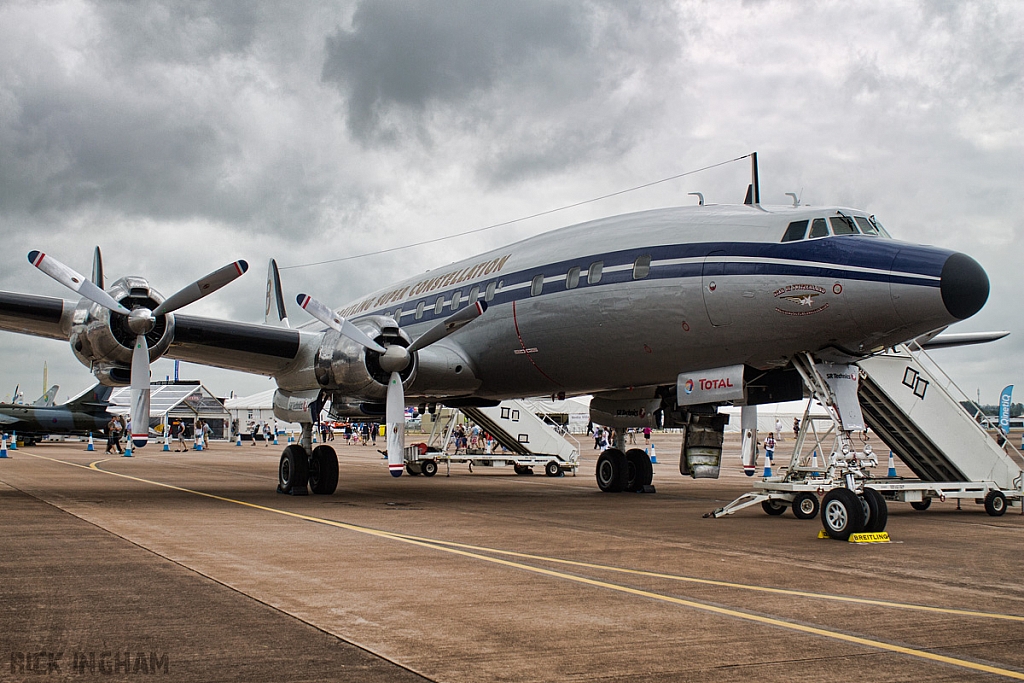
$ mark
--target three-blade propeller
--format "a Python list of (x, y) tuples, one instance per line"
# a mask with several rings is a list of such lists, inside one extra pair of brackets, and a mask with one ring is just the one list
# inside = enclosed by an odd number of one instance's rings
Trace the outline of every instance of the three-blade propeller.
[[(149, 350), (146, 335), (153, 330), (159, 316), (175, 311), (216, 291), (245, 273), (249, 265), (243, 260), (233, 262), (207, 275), (172, 295), (152, 310), (141, 306), (129, 311), (97, 285), (61, 262), (37, 250), (28, 253), (28, 259), (31, 264), (57, 281), (89, 300), (111, 311), (128, 316), (128, 327), (136, 336), (132, 353), (131, 370), (131, 401), (130, 416), (132, 428), (131, 439), (136, 448), (144, 446), (148, 440), (150, 397), (150, 365)], [(97, 268), (94, 264), (94, 277)]]
[(382, 369), (389, 373), (385, 410), (388, 462), (389, 470), (393, 477), (401, 476), (404, 466), (405, 405), (404, 388), (400, 373), (410, 365), (414, 353), (448, 336), (483, 314), (487, 307), (486, 302), (478, 301), (453, 314), (429, 329), (408, 347), (396, 343), (385, 347), (376, 342), (354, 325), (311, 296), (300, 293), (296, 299), (298, 304), (315, 318), (354, 342), (381, 354), (379, 362)]

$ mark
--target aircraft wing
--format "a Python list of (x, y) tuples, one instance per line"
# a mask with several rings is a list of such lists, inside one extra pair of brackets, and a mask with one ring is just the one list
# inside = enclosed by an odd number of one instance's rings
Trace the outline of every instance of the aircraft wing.
[(985, 343), (1001, 339), (1009, 335), (1010, 331), (992, 331), (990, 332), (956, 333), (940, 333), (924, 335), (916, 340), (924, 349), (929, 350), (940, 348), (947, 348)]
[[(299, 356), (303, 338), (308, 336), (311, 343), (317, 343), (320, 335), (300, 331), (247, 323), (175, 314), (174, 338), (164, 357), (251, 373), (270, 375), (280, 372)], [(77, 303), (53, 297), (6, 292), (0, 292), (0, 329), (51, 339), (68, 340), (71, 333), (72, 317)]]
[(318, 344), (320, 335), (285, 328), (175, 314), (174, 339), (165, 357), (169, 358), (257, 374), (272, 375), (282, 371), (299, 356), (303, 345), (303, 338), (308, 338), (309, 342)]
[(53, 297), (7, 292), (0, 292), (0, 329), (53, 339), (67, 340), (70, 334), (72, 313), (77, 305), (73, 302)]

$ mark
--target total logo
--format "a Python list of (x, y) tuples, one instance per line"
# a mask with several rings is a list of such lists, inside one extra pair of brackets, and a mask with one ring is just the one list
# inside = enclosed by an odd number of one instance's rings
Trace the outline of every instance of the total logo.
[(684, 390), (686, 394), (692, 394), (694, 387), (694, 383), (692, 379), (687, 379), (684, 385)]
[(700, 388), (702, 391), (729, 388), (734, 388), (730, 378), (716, 379), (709, 379), (699, 378)]

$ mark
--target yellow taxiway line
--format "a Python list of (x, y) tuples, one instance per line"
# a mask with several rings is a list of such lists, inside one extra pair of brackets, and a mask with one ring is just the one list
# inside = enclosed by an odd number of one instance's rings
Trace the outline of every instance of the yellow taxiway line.
[(685, 607), (696, 610), (852, 644), (920, 659), (1024, 681), (1024, 672), (1016, 671), (900, 645), (742, 611), (616, 584), (483, 554), (487, 553), (502, 554), (519, 558), (643, 576), (790, 595), (809, 598), (838, 600), (872, 605), (948, 613), (966, 616), (1024, 620), (1016, 616), (945, 609), (785, 590), (625, 569), (447, 542), (374, 529), (257, 504), (98, 468), (103, 459), (86, 465), (28, 453), (32, 457), (191, 494), (240, 506), (439, 551), (554, 578)]

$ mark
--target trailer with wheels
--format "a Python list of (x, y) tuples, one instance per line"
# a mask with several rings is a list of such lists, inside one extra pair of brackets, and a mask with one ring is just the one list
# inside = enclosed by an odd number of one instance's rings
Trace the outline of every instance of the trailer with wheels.
[(448, 454), (435, 447), (422, 443), (406, 447), (405, 452), (406, 471), (412, 475), (435, 476), (441, 463), (445, 464), (449, 474), (451, 464), (468, 464), (472, 467), (487, 467), (491, 468), (512, 467), (516, 475), (531, 475), (542, 471), (546, 476), (553, 477), (561, 476), (567, 472), (575, 476), (579, 465), (578, 454), (566, 460), (555, 454), (522, 454), (510, 453), (500, 454), (470, 451), (459, 454)]

